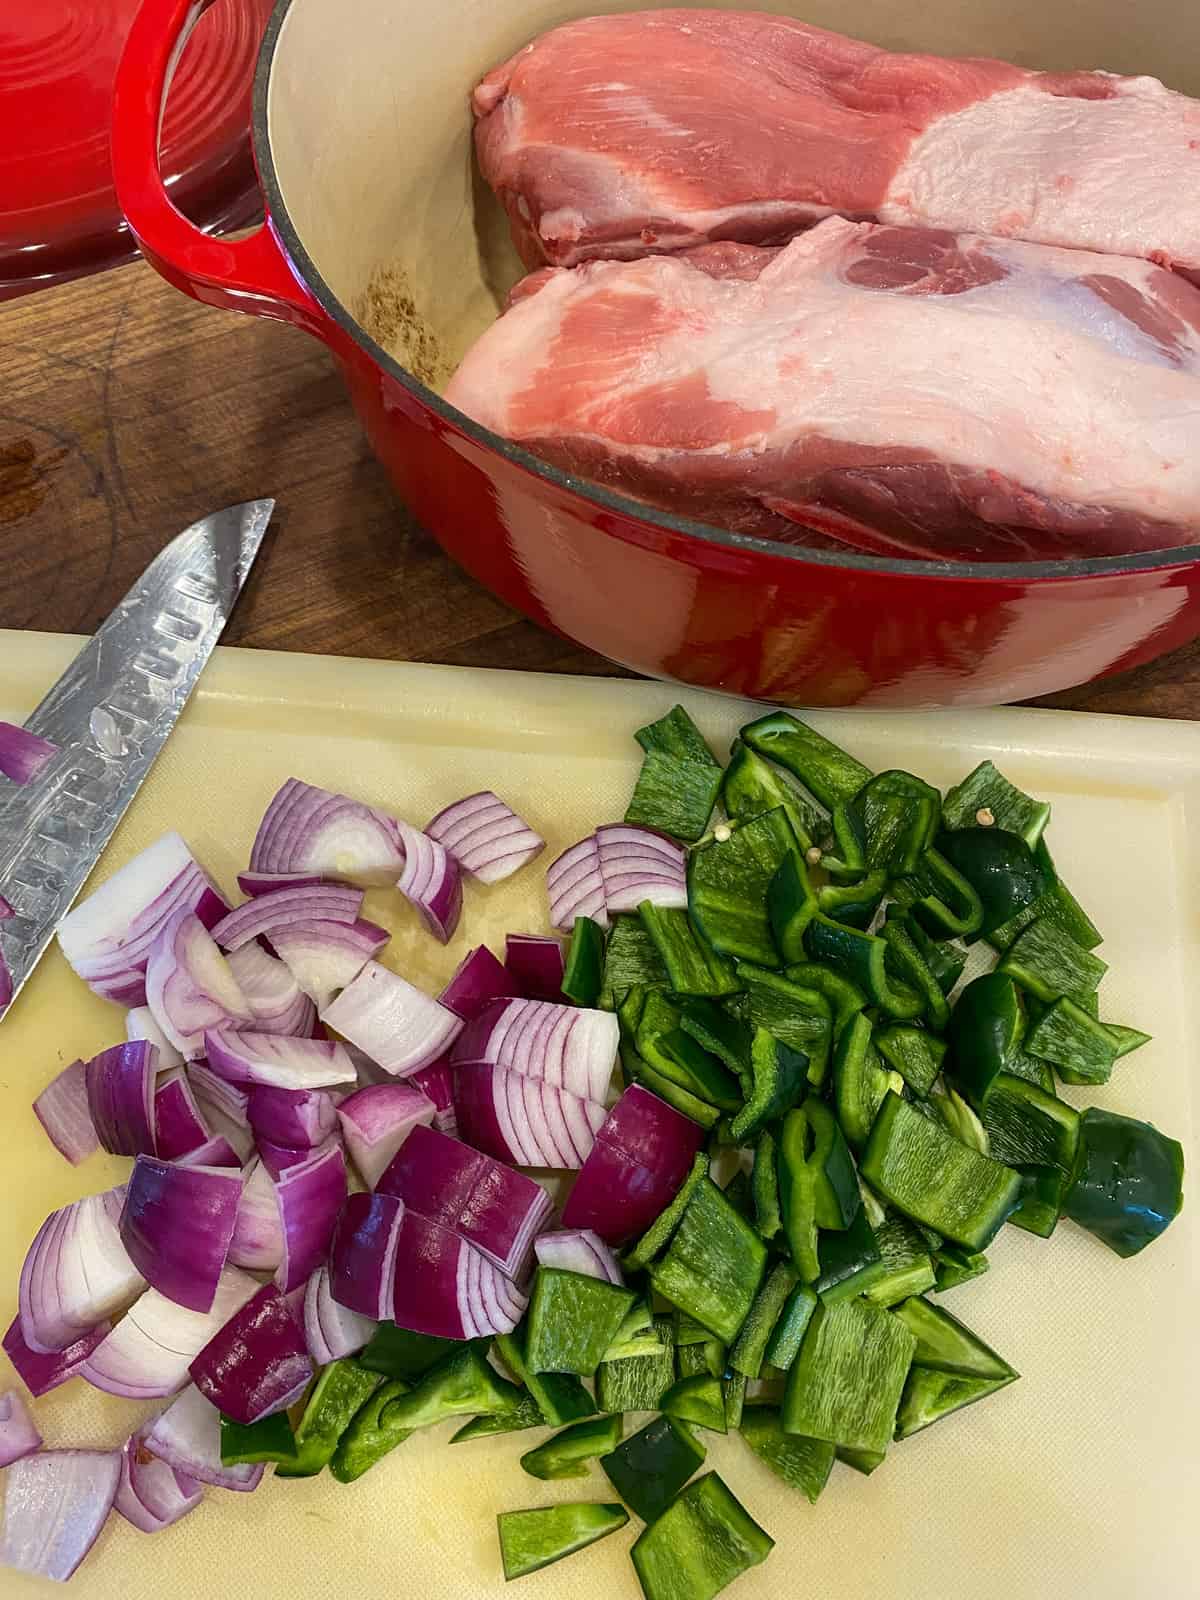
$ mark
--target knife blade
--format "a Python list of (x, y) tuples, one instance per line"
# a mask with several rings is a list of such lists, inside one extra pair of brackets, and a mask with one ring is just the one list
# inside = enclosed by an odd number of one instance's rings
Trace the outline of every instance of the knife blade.
[(24, 728), (58, 746), (57, 752), (30, 784), (0, 788), (0, 894), (14, 913), (0, 922), (0, 957), (12, 983), (9, 1005), (35, 967), (153, 765), (223, 631), (255, 559), (275, 503), (268, 498), (227, 507), (191, 525), (164, 548), (27, 720)]

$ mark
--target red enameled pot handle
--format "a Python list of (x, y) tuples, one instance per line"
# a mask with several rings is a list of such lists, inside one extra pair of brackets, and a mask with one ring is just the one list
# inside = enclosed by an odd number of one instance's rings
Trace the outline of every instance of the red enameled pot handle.
[(256, 234), (237, 241), (208, 237), (173, 205), (162, 179), (158, 153), (163, 103), (173, 72), (193, 27), (212, 0), (143, 0), (130, 29), (116, 75), (112, 119), (112, 163), (118, 201), (144, 256), (176, 287), (204, 302), (290, 322), (324, 338), (334, 325), (297, 277), (268, 220)]

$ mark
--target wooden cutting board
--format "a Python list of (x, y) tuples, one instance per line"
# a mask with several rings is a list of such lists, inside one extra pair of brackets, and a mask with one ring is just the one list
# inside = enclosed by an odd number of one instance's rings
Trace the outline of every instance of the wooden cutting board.
[[(736, 1583), (737, 1600), (777, 1600), (792, 1594), (888, 1600), (1042, 1600), (1053, 1595), (1109, 1600), (1197, 1593), (1200, 1387), (1196, 1374), (1200, 1228), (1194, 1203), (1162, 1241), (1125, 1263), (1067, 1223), (1050, 1242), (1007, 1228), (991, 1250), (991, 1273), (950, 1293), (944, 1302), (1023, 1373), (1003, 1394), (898, 1446), (869, 1481), (839, 1465), (816, 1508), (789, 1491), (735, 1439), (707, 1435), (708, 1459), (778, 1543), (768, 1562)], [(229, 650), (220, 651), (102, 866), (101, 878), (167, 828), (178, 828), (224, 887), (231, 889), (267, 800), (287, 775), (344, 790), (423, 824), (443, 803), (480, 787), (497, 788), (548, 838), (548, 856), (623, 809), (639, 763), (631, 732), (680, 698), (668, 686)], [(1051, 843), (1063, 874), (1106, 934), (1105, 1015), (1156, 1035), (1089, 1099), (1157, 1122), (1197, 1158), (1200, 726), (1027, 710), (920, 714), (827, 714), (812, 720), (874, 767), (905, 765), (943, 787), (991, 755), (1014, 781), (1054, 803)], [(415, 1437), (357, 1484), (268, 1480), (250, 1497), (211, 1490), (199, 1511), (150, 1543), (114, 1516), (72, 1587), (77, 1600), (206, 1600), (240, 1593), (275, 1600), (331, 1589), (344, 1596), (420, 1596), (422, 1600), (498, 1600), (504, 1592), (493, 1521), (496, 1511), (563, 1500), (616, 1498), (601, 1473), (555, 1486), (524, 1476), (516, 1461), (540, 1433), (447, 1447), (448, 1427)], [(6, 1223), (0, 1243), (0, 1317), (15, 1315), (18, 1268), (32, 1234), (52, 1207), (121, 1179), (129, 1163), (101, 1155), (73, 1170), (50, 1147), (28, 1106), (62, 1064), (123, 1038), (120, 1012), (89, 995), (52, 953), (0, 1028), (0, 1168)], [(365, 913), (395, 929), (385, 960), (423, 986), (442, 982), (470, 944), (546, 928), (543, 877), (537, 864), (495, 889), (468, 888), (462, 930), (447, 949), (434, 944), (396, 895), (373, 892)], [(97, 1394), (77, 1379), (34, 1406), (48, 1445), (116, 1445), (148, 1410)], [(520, 1583), (529, 1600), (637, 1599), (627, 1551), (638, 1527)], [(0, 633), (0, 719), (21, 720), (81, 643), (66, 636)], [(720, 753), (754, 707), (690, 693), (681, 697)], [(48, 1593), (38, 1582), (4, 1573), (5, 1600)], [(0, 1356), (0, 1389), (13, 1380)]]

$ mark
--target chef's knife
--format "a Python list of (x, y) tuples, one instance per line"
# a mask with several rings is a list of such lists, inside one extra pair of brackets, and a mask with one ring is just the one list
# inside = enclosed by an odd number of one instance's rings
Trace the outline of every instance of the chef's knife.
[[(27, 979), (100, 856), (174, 726), (226, 624), (256, 556), (275, 504), (268, 498), (228, 507), (186, 528), (158, 556), (26, 721), (25, 728), (59, 748), (33, 780), (21, 787), (0, 781), (0, 894), (14, 913), (0, 922), (0, 958), (7, 967), (13, 998)], [(0, 968), (0, 1002), (6, 985)]]

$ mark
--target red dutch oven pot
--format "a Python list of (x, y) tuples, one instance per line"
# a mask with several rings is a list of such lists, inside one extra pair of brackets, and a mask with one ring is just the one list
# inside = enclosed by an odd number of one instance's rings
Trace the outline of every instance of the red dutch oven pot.
[[(498, 232), (492, 201), (470, 174), (468, 92), (482, 72), (545, 27), (570, 15), (625, 8), (602, 0), (279, 0), (261, 44), (252, 129), (268, 222), (255, 236), (234, 243), (206, 237), (175, 208), (161, 178), (157, 147), (161, 105), (173, 62), (207, 0), (145, 0), (130, 33), (116, 83), (112, 156), (119, 200), (144, 254), (175, 286), (204, 302), (287, 321), (310, 332), (331, 349), (371, 443), (404, 501), (450, 555), (488, 589), (532, 619), (635, 670), (697, 686), (802, 706), (990, 704), (1052, 692), (1139, 664), (1200, 634), (1200, 546), (1122, 558), (1046, 563), (979, 564), (912, 562), (806, 550), (729, 533), (653, 510), (608, 490), (565, 475), (468, 420), (371, 337), (350, 312), (374, 266), (403, 251), (432, 339), (459, 355), (497, 305), (484, 248)], [(1004, 55), (1048, 66), (1106, 65), (1171, 74), (1186, 30), (1200, 31), (1165, 0), (1158, 61), (1144, 59), (1156, 29), (1138, 30), (1143, 57), (1130, 61), (1125, 0), (1034, 15), (995, 0), (935, 12), (897, 39), (878, 0), (813, 0), (806, 19), (906, 47)]]

